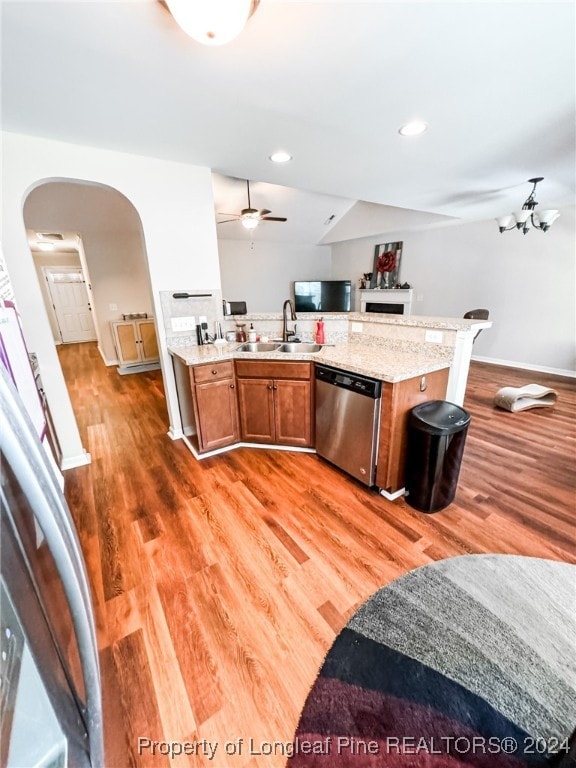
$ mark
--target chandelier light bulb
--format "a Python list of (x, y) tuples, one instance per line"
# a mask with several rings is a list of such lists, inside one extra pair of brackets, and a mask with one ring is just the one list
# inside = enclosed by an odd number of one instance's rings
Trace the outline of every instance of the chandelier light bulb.
[(513, 223), (514, 219), (512, 214), (507, 215), (503, 216), (496, 219), (501, 233), (504, 231)]
[(545, 210), (538, 213), (538, 219), (541, 224), (551, 226), (554, 222), (560, 215), (558, 210), (548, 209), (550, 210)]
[(531, 214), (531, 210), (527, 209), (522, 209), (522, 210), (514, 212), (513, 216), (516, 222), (517, 229), (519, 229), (524, 225)]
[(251, 13), (253, 4), (251, 0), (166, 0), (167, 4), (172, 15), (184, 32), (202, 44), (214, 46), (226, 44), (238, 36), (244, 27)]
[(258, 225), (259, 221), (257, 218), (245, 217), (241, 221), (243, 227), (249, 230), (255, 229)]

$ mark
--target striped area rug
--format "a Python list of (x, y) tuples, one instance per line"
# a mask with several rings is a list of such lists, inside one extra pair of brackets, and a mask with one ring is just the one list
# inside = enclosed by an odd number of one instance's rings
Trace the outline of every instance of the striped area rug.
[(470, 555), (448, 559), (416, 569), (383, 588), (362, 605), (337, 638), (304, 705), (287, 768), (372, 768), (383, 766), (394, 768), (453, 768), (469, 766), (506, 768), (573, 765), (568, 742), (576, 724), (576, 566), (535, 558), (501, 555)]

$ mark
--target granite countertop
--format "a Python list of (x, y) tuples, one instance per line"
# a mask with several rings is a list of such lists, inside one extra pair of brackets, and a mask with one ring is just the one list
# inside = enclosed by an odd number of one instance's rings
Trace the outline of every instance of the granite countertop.
[(346, 342), (334, 345), (326, 345), (317, 353), (237, 352), (238, 343), (234, 342), (230, 344), (180, 347), (169, 347), (169, 352), (187, 365), (218, 362), (224, 360), (247, 359), (292, 361), (307, 360), (332, 366), (382, 380), (390, 383), (394, 383), (450, 367), (452, 360), (452, 350), (411, 342), (396, 342), (390, 345), (372, 346)]
[[(459, 318), (418, 315), (399, 315), (379, 313), (358, 312), (336, 313), (311, 313), (297, 312), (297, 320), (311, 320), (318, 321), (321, 315), (325, 321), (334, 320), (346, 320), (356, 322), (360, 322), (446, 330), (467, 331), (475, 331), (482, 328), (492, 327), (492, 322), (488, 320), (478, 320)], [(282, 313), (252, 313), (244, 315), (224, 315), (224, 320), (243, 322), (282, 320)]]

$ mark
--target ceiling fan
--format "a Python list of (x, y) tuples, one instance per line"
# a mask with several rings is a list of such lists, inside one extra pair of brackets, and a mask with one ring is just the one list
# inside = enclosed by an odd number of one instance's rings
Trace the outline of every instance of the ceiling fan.
[(249, 180), (246, 180), (247, 190), (248, 207), (243, 209), (237, 214), (232, 214), (220, 213), (217, 215), (224, 215), (232, 217), (218, 222), (220, 224), (232, 221), (240, 221), (246, 229), (253, 229), (257, 227), (260, 221), (269, 221), (286, 222), (288, 218), (282, 217), (272, 217), (267, 215), (272, 212), (267, 209), (263, 209), (259, 210), (251, 207)]

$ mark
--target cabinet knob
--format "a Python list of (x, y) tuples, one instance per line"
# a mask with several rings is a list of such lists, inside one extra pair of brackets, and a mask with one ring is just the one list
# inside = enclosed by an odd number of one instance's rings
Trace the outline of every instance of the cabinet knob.
[(235, 388), (235, 386), (232, 382), (232, 384), (230, 384), (230, 388), (233, 389)]
[(275, 392), (277, 390), (277, 386), (273, 386), (272, 388)]
[(211, 373), (214, 375), (216, 375), (218, 373), (217, 369), (212, 369)]
[(273, 385), (269, 384), (268, 386), (267, 384), (267, 388), (270, 390), (273, 390)]

